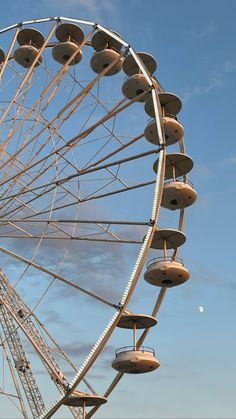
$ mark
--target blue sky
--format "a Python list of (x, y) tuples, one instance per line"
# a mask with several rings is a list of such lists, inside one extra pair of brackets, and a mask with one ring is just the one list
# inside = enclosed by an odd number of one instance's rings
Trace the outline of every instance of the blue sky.
[[(98, 416), (108, 418), (234, 418), (236, 409), (235, 395), (236, 375), (235, 353), (236, 349), (235, 325), (236, 307), (235, 248), (235, 209), (236, 199), (235, 174), (236, 168), (235, 125), (236, 60), (235, 39), (236, 33), (235, 24), (236, 4), (234, 0), (218, 1), (170, 1), (110, 0), (67, 0), (66, 4), (57, 0), (17, 1), (2, 5), (1, 27), (32, 18), (50, 16), (67, 16), (97, 21), (107, 27), (118, 31), (136, 50), (149, 52), (156, 57), (158, 64), (156, 75), (167, 91), (176, 92), (183, 100), (183, 108), (180, 117), (184, 127), (187, 152), (195, 161), (194, 169), (190, 176), (198, 192), (198, 202), (187, 211), (185, 231), (187, 236), (187, 243), (180, 252), (191, 273), (191, 280), (182, 287), (168, 291), (159, 315), (158, 326), (148, 338), (147, 344), (156, 347), (161, 366), (158, 371), (134, 378), (126, 376)], [(172, 213), (163, 218), (164, 223), (171, 222)], [(200, 313), (198, 309), (199, 305), (204, 305), (204, 312)], [(87, 341), (96, 338), (85, 334)], [(144, 299), (147, 306), (149, 296), (148, 292)]]

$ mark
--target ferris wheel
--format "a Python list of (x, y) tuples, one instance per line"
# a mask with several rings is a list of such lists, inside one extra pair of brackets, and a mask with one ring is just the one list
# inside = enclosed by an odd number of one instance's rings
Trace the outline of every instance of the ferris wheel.
[[(183, 232), (185, 209), (196, 201), (197, 194), (187, 176), (193, 166), (193, 161), (186, 153), (184, 142), (184, 129), (178, 118), (182, 106), (181, 101), (174, 93), (166, 92), (155, 75), (157, 64), (155, 58), (146, 52), (137, 52), (116, 32), (93, 22), (62, 17), (52, 17), (15, 24), (0, 31), (0, 120), (1, 124), (0, 165), (0, 235), (1, 239), (0, 304), (2, 371), (0, 381), (1, 411), (15, 411), (18, 417), (49, 418), (66, 408), (67, 417), (90, 418), (106, 402), (124, 374), (141, 374), (156, 370), (160, 365), (154, 349), (143, 346), (145, 339), (157, 322), (156, 317), (168, 288), (184, 284), (191, 275), (177, 254), (186, 239)], [(160, 225), (160, 211), (171, 211), (178, 223), (175, 229)], [(104, 364), (105, 356), (109, 351), (111, 338), (115, 344), (121, 341), (123, 346), (112, 352), (112, 363)], [(126, 346), (124, 329), (129, 329), (133, 345)], [(142, 296), (152, 288), (152, 298)], [(102, 380), (97, 372), (103, 370)]]

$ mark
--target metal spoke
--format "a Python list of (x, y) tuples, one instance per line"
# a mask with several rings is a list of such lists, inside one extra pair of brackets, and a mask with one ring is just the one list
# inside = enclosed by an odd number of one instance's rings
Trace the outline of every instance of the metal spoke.
[[(58, 186), (75, 178), (85, 175), (93, 173), (99, 170), (107, 169), (109, 167), (115, 166), (130, 161), (138, 159), (149, 156), (153, 154), (156, 154), (161, 150), (157, 149), (159, 150), (154, 149), (154, 150), (149, 151), (135, 155), (109, 163), (93, 168), (81, 170), (65, 178), (59, 179), (58, 181), (54, 181), (49, 183), (43, 184), (33, 188), (28, 191), (24, 191), (18, 194), (16, 194), (9, 196), (8, 199), (11, 198), (17, 197), (20, 195), (26, 194), (27, 193), (36, 191), (40, 189), (49, 187), (49, 189), (45, 192), (48, 193), (50, 192), (55, 188), (53, 187)], [(6, 200), (7, 198), (3, 198), (1, 199), (0, 200), (2, 201)], [(4, 181), (3, 184), (5, 183)]]
[(57, 273), (45, 268), (29, 259), (28, 259), (2, 247), (0, 247), (0, 252), (4, 253), (20, 261), (37, 269), (38, 270), (43, 272), (54, 278), (55, 278), (62, 282), (95, 299), (113, 308), (117, 308), (117, 305), (108, 301), (102, 297), (101, 297), (90, 291), (69, 280), (58, 274)]

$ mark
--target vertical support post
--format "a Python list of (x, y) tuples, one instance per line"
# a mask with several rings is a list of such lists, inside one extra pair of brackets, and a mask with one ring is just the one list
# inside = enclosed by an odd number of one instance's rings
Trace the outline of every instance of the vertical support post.
[(164, 255), (164, 259), (167, 260), (167, 252), (166, 239), (164, 239), (163, 245)]
[(83, 404), (82, 408), (83, 414), (83, 419), (85, 419), (85, 411), (86, 403), (84, 399), (83, 400)]
[(136, 350), (136, 321), (134, 321), (133, 328), (133, 338), (134, 346), (134, 350)]
[(176, 181), (176, 170), (174, 164), (172, 164), (172, 170), (173, 176), (173, 180)]

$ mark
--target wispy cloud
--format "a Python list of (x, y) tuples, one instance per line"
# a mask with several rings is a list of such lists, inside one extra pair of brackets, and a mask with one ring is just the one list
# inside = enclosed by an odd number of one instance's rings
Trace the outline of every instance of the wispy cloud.
[(228, 61), (225, 61), (223, 68), (223, 70), (225, 73), (229, 73), (234, 71), (236, 68), (236, 64), (235, 62), (231, 60), (227, 60)]
[(206, 38), (212, 34), (216, 31), (216, 27), (214, 23), (212, 22), (197, 30), (193, 30), (192, 33), (192, 34), (195, 39), (204, 39)]
[(67, 0), (66, 4), (57, 0), (42, 0), (41, 4), (44, 10), (49, 13), (53, 11), (58, 15), (71, 16), (79, 18), (85, 18), (93, 20), (104, 20), (108, 15), (112, 16), (112, 13), (116, 14), (119, 1), (113, 2), (109, 0), (73, 0)]
[(211, 168), (212, 167), (210, 167), (204, 163), (199, 163), (195, 165), (194, 168), (193, 172), (191, 176), (191, 181), (192, 179), (193, 183), (199, 186), (206, 185), (209, 181), (211, 182), (215, 175)]
[(234, 72), (236, 68), (236, 63), (231, 60), (226, 60), (222, 66), (220, 70), (214, 70), (209, 74), (208, 78), (204, 83), (191, 86), (189, 85), (184, 87), (182, 94), (183, 100), (186, 104), (192, 97), (196, 96), (205, 95), (209, 93), (210, 91), (224, 87), (225, 83), (225, 79), (228, 74)]
[(227, 158), (222, 161), (224, 162), (222, 162), (224, 167), (231, 168), (235, 168), (236, 166), (236, 156), (232, 156), (232, 157)]
[(68, 322), (64, 320), (63, 316), (62, 316), (54, 310), (50, 309), (44, 311), (43, 319), (46, 324), (56, 324), (60, 325), (63, 324), (67, 326), (68, 328)]
[[(87, 355), (91, 350), (93, 347), (93, 343), (85, 343), (78, 341), (74, 341), (68, 343), (62, 344), (63, 349), (67, 354), (68, 355), (72, 357), (83, 357)], [(115, 352), (115, 347), (109, 344), (108, 344), (103, 351), (103, 355), (108, 356), (113, 356)]]
[(38, 0), (37, 2), (33, 2), (30, 0), (24, 0), (21, 5), (20, 10), (18, 2), (10, 2), (8, 6), (9, 12), (5, 20), (6, 24), (12, 24), (15, 20), (20, 22), (25, 20), (42, 17), (51, 16), (57, 16), (72, 17), (80, 19), (89, 20), (93, 22), (104, 23), (106, 27), (108, 22), (110, 27), (115, 26), (120, 20), (120, 0), (113, 1), (107, 0), (68, 0), (65, 2), (57, 0)]

